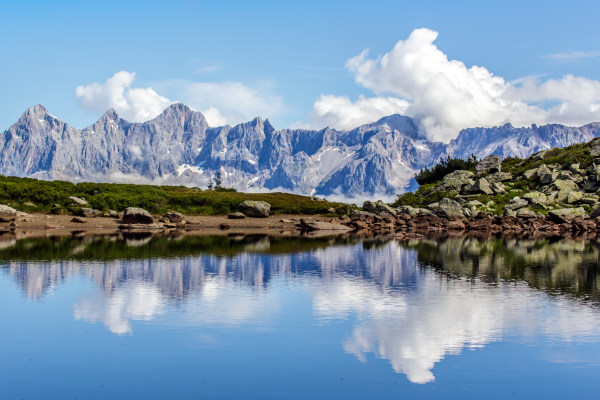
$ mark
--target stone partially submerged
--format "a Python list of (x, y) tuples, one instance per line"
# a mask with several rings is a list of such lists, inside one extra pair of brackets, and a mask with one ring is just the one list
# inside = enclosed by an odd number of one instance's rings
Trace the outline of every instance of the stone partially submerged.
[(129, 207), (124, 210), (122, 221), (127, 224), (151, 224), (154, 222), (154, 218), (149, 212), (144, 209), (136, 207)]
[(0, 205), (0, 222), (9, 222), (14, 221), (17, 217), (17, 211), (13, 208), (6, 205)]

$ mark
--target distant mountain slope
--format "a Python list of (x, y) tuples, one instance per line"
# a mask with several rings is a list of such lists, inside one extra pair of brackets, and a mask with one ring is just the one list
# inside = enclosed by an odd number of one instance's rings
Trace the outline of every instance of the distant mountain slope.
[(522, 128), (515, 128), (510, 123), (499, 127), (485, 128), (473, 128), (462, 130), (456, 138), (449, 143), (447, 152), (457, 157), (464, 158), (474, 154), (481, 158), (491, 154), (501, 156), (502, 158), (511, 157), (525, 158), (534, 153), (554, 147), (565, 147), (572, 144), (586, 142), (600, 135), (600, 123), (592, 123), (581, 127), (571, 127), (555, 124)]
[(29, 176), (44, 179), (83, 180), (191, 185), (205, 187), (217, 171), (221, 171), (224, 186), (233, 187), (243, 191), (282, 190), (298, 193), (353, 198), (394, 195), (403, 191), (411, 181), (416, 171), (435, 162), (442, 156), (448, 154), (464, 158), (473, 153), (479, 156), (493, 154), (524, 157), (539, 150), (586, 141), (600, 134), (600, 124), (596, 123), (577, 128), (554, 125), (526, 128), (515, 128), (510, 125), (491, 128), (464, 129), (450, 144), (431, 142), (419, 135), (418, 123), (409, 117), (392, 115), (345, 132), (327, 128), (318, 131), (308, 130), (275, 129), (270, 123), (259, 118), (236, 126), (210, 127), (203, 115), (181, 104), (173, 104), (153, 120), (142, 123), (131, 123), (121, 118), (112, 110), (107, 111), (95, 124), (81, 130), (72, 127), (48, 113), (44, 107), (38, 105), (27, 110), (18, 121), (0, 136), (0, 173), (4, 175)]

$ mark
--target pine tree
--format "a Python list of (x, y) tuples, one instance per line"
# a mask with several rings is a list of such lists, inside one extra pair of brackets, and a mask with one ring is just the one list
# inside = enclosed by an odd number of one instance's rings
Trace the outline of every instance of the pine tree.
[(213, 183), (212, 179), (210, 179), (207, 187), (207, 190), (213, 190)]
[(215, 185), (214, 184), (216, 190), (222, 187), (222, 178), (221, 171), (219, 170), (216, 175), (214, 179)]

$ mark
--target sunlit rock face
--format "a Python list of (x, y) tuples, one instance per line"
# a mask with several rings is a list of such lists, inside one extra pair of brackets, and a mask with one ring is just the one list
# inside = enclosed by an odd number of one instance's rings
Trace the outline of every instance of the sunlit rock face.
[[(288, 314), (286, 303), (288, 291), (301, 291), (312, 304), (314, 323), (325, 324), (349, 320), (352, 326), (339, 348), (366, 362), (370, 353), (389, 361), (393, 369), (415, 384), (435, 381), (434, 367), (447, 356), (482, 347), (516, 333), (525, 338), (542, 335), (558, 341), (583, 341), (595, 338), (600, 330), (597, 289), (598, 279), (595, 269), (600, 253), (596, 243), (564, 240), (553, 242), (482, 240), (465, 238), (437, 241), (417, 240), (401, 242), (385, 239), (343, 244), (336, 242), (295, 242), (286, 253), (281, 243), (267, 237), (254, 237), (239, 241), (235, 251), (233, 242), (224, 242), (231, 248), (227, 255), (207, 253), (146, 258), (128, 258), (126, 253), (140, 251), (139, 247), (128, 247), (113, 260), (96, 261), (71, 259), (48, 262), (19, 260), (15, 252), (4, 270), (31, 299), (39, 300), (74, 278), (92, 282), (94, 288), (76, 300), (72, 308), (73, 318), (88, 323), (102, 323), (114, 334), (135, 334), (135, 324), (141, 321), (160, 325), (162, 317), (177, 309), (183, 317), (177, 324), (242, 329), (254, 325), (263, 326)], [(92, 241), (72, 245), (77, 257), (86, 253), (85, 246), (99, 246)], [(184, 238), (171, 243), (181, 248), (186, 246)], [(151, 248), (151, 240), (139, 245)], [(296, 252), (299, 243), (307, 248)]]
[(429, 141), (420, 135), (418, 121), (399, 115), (392, 115), (348, 131), (340, 131), (328, 128), (316, 131), (297, 129), (275, 129), (268, 120), (256, 119), (236, 126), (210, 127), (203, 115), (181, 104), (173, 104), (153, 120), (142, 123), (132, 123), (123, 119), (113, 110), (109, 110), (94, 124), (82, 130), (74, 128), (53, 116), (41, 105), (27, 110), (16, 123), (0, 135), (0, 174), (75, 181), (142, 182), (206, 187), (217, 171), (221, 172), (223, 185), (244, 191), (280, 190), (303, 194), (314, 194), (357, 200), (378, 196), (389, 199), (406, 189), (419, 170), (436, 162), (445, 154), (465, 158), (474, 154), (481, 157), (491, 154), (524, 157), (540, 150), (588, 141), (600, 134), (600, 124), (591, 124), (578, 128), (553, 125), (518, 129), (507, 124), (501, 127), (465, 129), (449, 144)]

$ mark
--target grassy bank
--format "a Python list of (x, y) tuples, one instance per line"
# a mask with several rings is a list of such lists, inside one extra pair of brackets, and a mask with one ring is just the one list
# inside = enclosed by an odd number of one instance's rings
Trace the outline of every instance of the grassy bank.
[(67, 210), (73, 207), (68, 196), (84, 197), (88, 202), (90, 207), (103, 211), (112, 210), (120, 211), (127, 207), (142, 207), (155, 214), (159, 214), (171, 210), (190, 215), (218, 215), (236, 211), (239, 204), (245, 200), (261, 200), (271, 204), (271, 210), (275, 213), (304, 214), (327, 214), (332, 207), (339, 213), (348, 213), (352, 207), (348, 204), (314, 200), (310, 197), (284, 193), (244, 193), (227, 190), (204, 190), (179, 186), (165, 186), (101, 183), (74, 183), (63, 181), (46, 181), (27, 178), (9, 177), (0, 176), (0, 203), (28, 212), (49, 212), (56, 203)]

